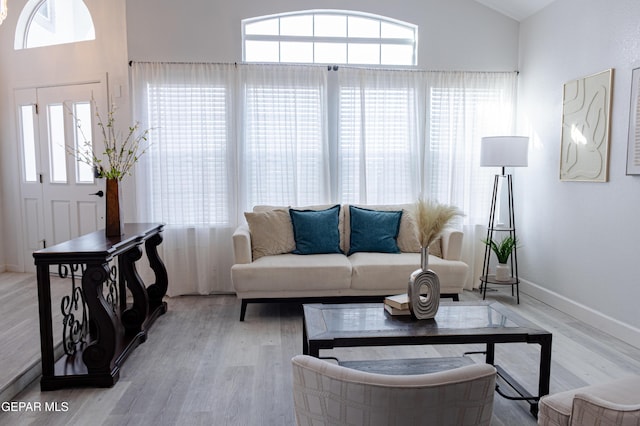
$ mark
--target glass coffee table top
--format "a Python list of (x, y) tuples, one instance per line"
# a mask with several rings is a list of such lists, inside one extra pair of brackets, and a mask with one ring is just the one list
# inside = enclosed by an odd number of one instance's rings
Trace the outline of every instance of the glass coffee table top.
[(310, 304), (304, 305), (305, 320), (309, 337), (317, 336), (319, 334), (328, 334), (337, 337), (344, 334), (355, 335), (365, 335), (371, 333), (389, 335), (401, 334), (420, 335), (471, 334), (482, 333), (496, 334), (521, 332), (529, 334), (537, 332), (548, 333), (497, 302), (441, 302), (436, 317), (428, 320), (416, 320), (408, 316), (393, 316), (387, 313), (381, 303), (359, 304)]

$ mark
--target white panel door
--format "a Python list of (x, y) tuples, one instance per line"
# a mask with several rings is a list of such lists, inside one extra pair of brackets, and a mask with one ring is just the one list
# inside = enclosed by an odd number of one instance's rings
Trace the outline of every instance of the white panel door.
[(98, 137), (94, 99), (102, 111), (106, 110), (106, 91), (102, 83), (92, 83), (67, 86), (59, 86), (16, 91), (16, 103), (18, 111), (21, 146), (21, 170), (22, 210), (25, 223), (25, 266), (30, 270), (33, 264), (32, 255), (34, 250), (53, 245), (104, 227), (104, 198), (99, 195), (104, 193), (104, 182), (94, 177), (92, 167), (78, 161), (69, 153), (89, 142), (97, 154), (103, 151), (102, 140)]
[(24, 231), (23, 236), (24, 258), (25, 268), (30, 271), (35, 271), (31, 254), (36, 250), (44, 247), (45, 242), (43, 205), (42, 200), (42, 185), (40, 181), (41, 167), (40, 145), (38, 120), (36, 112), (37, 97), (35, 88), (15, 91), (15, 99), (17, 118), (18, 139), (20, 143), (20, 175), (21, 205), (16, 207), (21, 213)]

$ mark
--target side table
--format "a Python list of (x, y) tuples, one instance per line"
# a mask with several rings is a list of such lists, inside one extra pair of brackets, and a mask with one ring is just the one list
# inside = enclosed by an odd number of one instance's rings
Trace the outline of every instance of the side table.
[[(162, 241), (163, 224), (141, 223), (124, 224), (125, 233), (119, 237), (106, 237), (103, 229), (33, 253), (37, 274), (42, 366), (41, 390), (45, 391), (77, 386), (110, 387), (118, 381), (121, 366), (133, 349), (146, 340), (148, 330), (156, 319), (168, 310), (163, 298), (167, 292), (168, 280), (166, 269), (156, 250)], [(52, 268), (57, 268), (57, 274), (63, 278), (70, 278), (71, 291), (59, 301), (63, 316), (62, 333), (64, 354), (56, 362), (54, 352), (50, 276)], [(155, 282), (147, 287), (137, 273), (135, 264), (143, 255), (143, 245), (150, 266), (155, 276)]]

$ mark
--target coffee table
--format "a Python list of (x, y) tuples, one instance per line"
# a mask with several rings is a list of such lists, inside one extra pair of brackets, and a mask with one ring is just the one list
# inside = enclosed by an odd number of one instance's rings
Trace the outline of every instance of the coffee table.
[[(442, 301), (435, 319), (428, 320), (415, 320), (408, 316), (392, 316), (387, 313), (381, 303), (361, 304), (303, 304), (304, 315), (303, 324), (303, 354), (319, 357), (320, 349), (330, 349), (341, 347), (453, 344), (486, 344), (486, 362), (495, 366), (500, 377), (521, 396), (512, 398), (498, 390), (501, 395), (510, 399), (523, 400), (529, 402), (531, 414), (537, 416), (539, 398), (549, 393), (552, 334), (527, 320), (498, 302), (446, 302)], [(540, 345), (539, 381), (537, 395), (531, 394), (500, 366), (495, 364), (495, 343), (523, 342)]]

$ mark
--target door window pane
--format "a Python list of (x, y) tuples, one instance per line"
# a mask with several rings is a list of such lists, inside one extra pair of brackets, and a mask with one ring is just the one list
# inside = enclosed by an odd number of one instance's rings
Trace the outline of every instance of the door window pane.
[[(92, 158), (93, 148), (93, 142), (91, 126), (91, 106), (89, 102), (74, 103), (75, 130), (74, 135), (75, 149), (77, 153), (81, 153), (82, 158), (88, 159)], [(80, 161), (76, 161), (76, 183), (94, 183), (93, 167), (85, 162)]]
[(66, 160), (66, 153), (64, 129), (64, 109), (62, 104), (53, 104), (48, 106), (48, 132), (51, 172), (51, 181), (57, 183), (67, 183)]
[(22, 131), (23, 155), (25, 178), (26, 182), (37, 182), (37, 168), (36, 151), (34, 129), (34, 109), (33, 105), (23, 105), (20, 112), (21, 116)]

